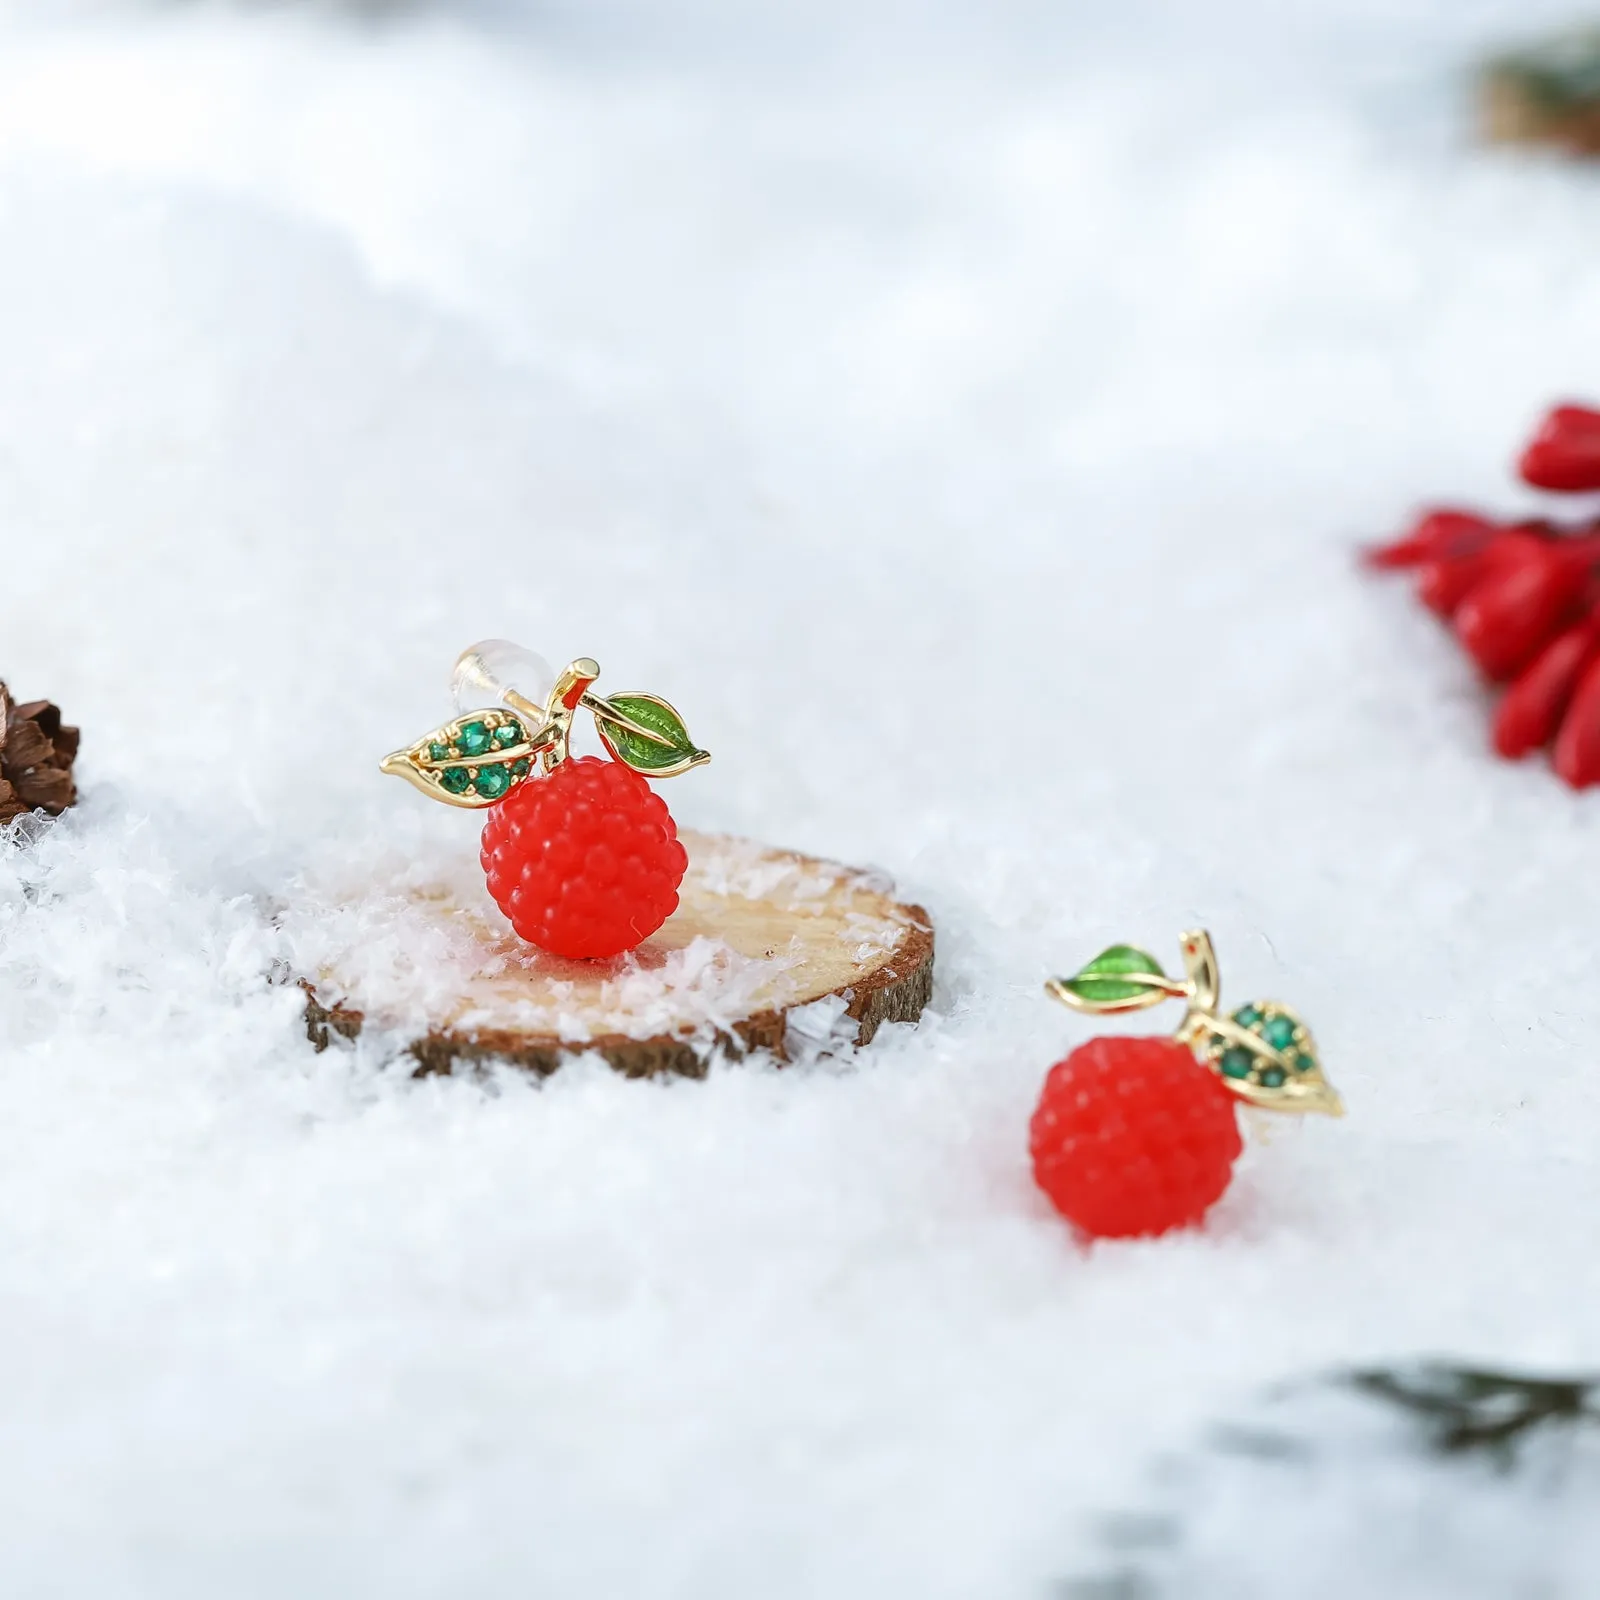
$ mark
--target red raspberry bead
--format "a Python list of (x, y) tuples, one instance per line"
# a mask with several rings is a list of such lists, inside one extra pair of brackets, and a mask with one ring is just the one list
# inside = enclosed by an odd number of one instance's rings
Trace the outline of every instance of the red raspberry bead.
[(658, 929), (675, 909), (688, 858), (666, 805), (640, 776), (617, 761), (591, 756), (564, 761), (549, 776), (524, 782), (492, 811), (483, 831), (481, 857), (491, 894), (521, 938), (547, 952), (569, 958), (605, 959), (633, 948)]
[(1099, 1237), (1154, 1235), (1198, 1222), (1225, 1190), (1241, 1146), (1232, 1095), (1187, 1047), (1167, 1039), (1102, 1037), (1085, 1044), (1051, 1069), (1030, 1125), (1030, 1148), (1036, 1181), (1059, 1211), (1086, 1234)]

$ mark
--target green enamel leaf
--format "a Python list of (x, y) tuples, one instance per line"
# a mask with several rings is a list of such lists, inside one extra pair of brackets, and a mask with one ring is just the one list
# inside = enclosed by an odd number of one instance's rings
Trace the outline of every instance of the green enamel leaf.
[(692, 742), (682, 719), (671, 705), (657, 697), (641, 694), (624, 694), (609, 697), (609, 706), (643, 732), (627, 727), (597, 709), (595, 713), (598, 731), (614, 756), (633, 769), (648, 774), (673, 775), (710, 758)]
[(1113, 1003), (1133, 999), (1153, 992), (1153, 986), (1130, 975), (1164, 976), (1162, 968), (1148, 953), (1128, 945), (1115, 945), (1103, 951), (1062, 985), (1083, 1000), (1093, 1004)]

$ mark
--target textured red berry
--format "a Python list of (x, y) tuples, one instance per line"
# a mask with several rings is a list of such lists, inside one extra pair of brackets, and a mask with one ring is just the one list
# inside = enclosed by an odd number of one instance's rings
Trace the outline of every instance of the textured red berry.
[(1600, 489), (1600, 413), (1584, 407), (1568, 405), (1551, 409), (1520, 458), (1519, 471), (1525, 482), (1537, 487), (1555, 491), (1578, 492)]
[(1158, 1234), (1198, 1222), (1225, 1190), (1241, 1146), (1232, 1095), (1186, 1047), (1167, 1039), (1102, 1037), (1086, 1043), (1050, 1070), (1029, 1128), (1034, 1177), (1059, 1212), (1090, 1236), (1110, 1237)]
[(483, 832), (481, 857), (490, 892), (521, 938), (547, 952), (570, 958), (603, 959), (633, 948), (659, 928), (676, 908), (687, 857), (665, 803), (638, 774), (618, 762), (593, 756), (567, 760), (548, 776), (524, 782), (491, 812)]

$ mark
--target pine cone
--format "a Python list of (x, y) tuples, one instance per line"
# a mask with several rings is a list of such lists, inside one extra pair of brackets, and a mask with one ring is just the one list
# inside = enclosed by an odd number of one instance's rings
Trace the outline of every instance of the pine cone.
[(0, 680), (0, 825), (36, 808), (56, 816), (76, 802), (76, 791), (71, 769), (79, 747), (79, 729), (63, 725), (60, 709), (46, 700), (15, 705), (4, 683)]

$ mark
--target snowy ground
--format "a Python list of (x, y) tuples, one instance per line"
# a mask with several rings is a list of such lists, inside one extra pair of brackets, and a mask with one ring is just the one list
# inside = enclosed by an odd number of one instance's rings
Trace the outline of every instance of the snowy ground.
[[(23, 1597), (1052, 1597), (1100, 1568), (1099, 1519), (1141, 1503), (1155, 1467), (1286, 1379), (1426, 1354), (1565, 1372), (1598, 1367), (1600, 800), (1488, 760), (1482, 697), (1459, 655), (1403, 594), (1354, 570), (1350, 548), (1430, 496), (1524, 505), (1504, 462), (1549, 397), (1600, 393), (1600, 179), (1561, 164), (1470, 149), (1459, 72), (1480, 48), (1573, 14), (1543, 0), (1333, 0), (1288, 19), (1266, 2), (735, 4), (733, 0), (221, 5), (9, 0), (0, 13), (0, 669), (20, 696), (54, 695), (85, 729), (80, 811), (0, 862), (0, 1589)], [(411, 1081), (374, 1052), (311, 1054), (263, 906), (308, 871), (471, 851), (473, 826), (376, 773), (377, 757), (437, 721), (453, 652), (498, 633), (670, 695), (717, 761), (667, 791), (679, 820), (886, 868), (936, 915), (942, 944), (934, 1010), (853, 1063), (645, 1086), (580, 1066), (547, 1082)], [(1277, 995), (1304, 1011), (1351, 1117), (1270, 1128), (1204, 1234), (1084, 1251), (1031, 1188), (1024, 1125), (1046, 1066), (1089, 1031), (1041, 997), (1041, 979), (1121, 937), (1165, 953), (1196, 922), (1215, 932), (1228, 995)], [(1435, 1467), (1389, 1498), (1334, 1472), (1280, 1524), (1250, 1478), (1215, 1518), (1251, 1546), (1248, 1575), (1204, 1564), (1171, 1580), (1178, 1595), (1433, 1594), (1462, 1503)], [(1592, 1594), (1597, 1560), (1474, 1482), (1470, 1524), (1494, 1558), (1461, 1563), (1449, 1594)]]

